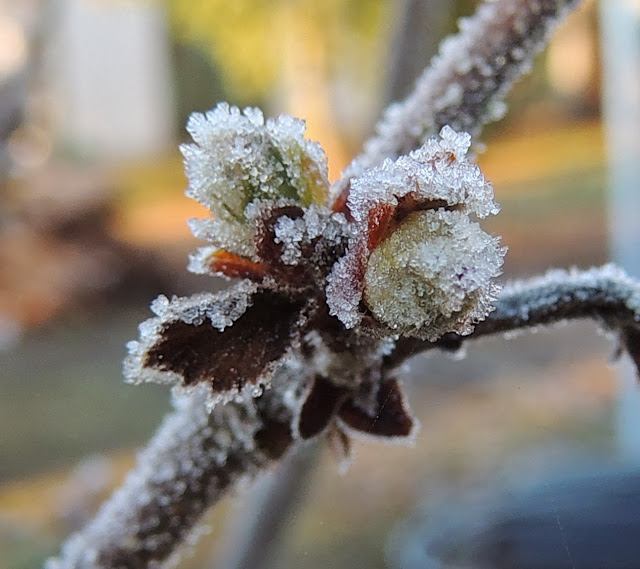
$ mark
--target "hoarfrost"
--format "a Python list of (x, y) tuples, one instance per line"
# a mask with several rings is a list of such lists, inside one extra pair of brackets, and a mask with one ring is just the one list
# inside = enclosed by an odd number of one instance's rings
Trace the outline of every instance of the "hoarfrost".
[[(481, 218), (498, 213), (499, 207), (493, 199), (493, 189), (476, 165), (467, 162), (466, 155), (470, 145), (470, 136), (444, 126), (438, 138), (430, 139), (419, 149), (394, 161), (385, 160), (382, 165), (353, 180), (347, 203), (356, 227), (346, 255), (337, 262), (328, 278), (327, 300), (331, 313), (337, 316), (348, 329), (357, 325), (361, 318), (359, 306), (362, 299), (376, 316), (393, 330), (423, 334), (432, 337), (453, 330), (469, 333), (470, 323), (485, 317), (496, 292), (489, 279), (499, 275), (505, 251), (475, 223), (469, 223), (468, 217), (471, 213)], [(378, 212), (395, 211), (401, 207), (404, 198), (411, 198), (415, 212), (400, 224), (372, 253), (369, 249), (373, 232), (384, 232)], [(457, 324), (448, 317), (460, 312)], [(414, 308), (411, 315), (410, 305), (417, 301), (420, 308)], [(392, 308), (395, 302), (398, 310)]]
[(283, 252), (281, 258), (284, 263), (290, 265), (296, 265), (302, 257), (302, 252), (299, 245), (306, 239), (306, 224), (302, 218), (292, 219), (286, 216), (282, 216), (277, 221), (275, 227), (275, 238), (273, 242), (283, 244)]
[[(305, 209), (303, 217), (294, 219), (282, 215), (275, 224), (275, 242), (283, 245), (281, 261), (288, 265), (296, 265), (303, 257), (302, 246), (318, 244), (323, 249), (332, 248), (336, 246), (343, 240), (349, 229), (346, 218), (340, 213), (332, 213), (328, 208), (323, 206), (312, 205)], [(308, 260), (314, 262), (314, 252), (321, 255), (322, 251), (312, 251)], [(322, 238), (321, 242), (317, 241)]]
[[(431, 341), (450, 329), (464, 335), (491, 310), (497, 289), (492, 280), (500, 271), (504, 250), (471, 219), (497, 213), (491, 186), (476, 167), (465, 161), (471, 137), (443, 125), (477, 135), (483, 125), (504, 115), (504, 96), (513, 81), (530, 67), (534, 52), (540, 49), (556, 20), (578, 0), (495, 0), (482, 3), (473, 18), (460, 22), (460, 34), (442, 44), (441, 51), (407, 100), (388, 109), (362, 155), (353, 161), (333, 190), (334, 197), (350, 186), (347, 205), (354, 221), (348, 224), (343, 214), (333, 214), (326, 208), (328, 183), (325, 156), (318, 145), (304, 140), (304, 122), (285, 116), (265, 121), (261, 111), (220, 105), (206, 114), (193, 114), (187, 127), (195, 142), (181, 146), (189, 185), (187, 194), (211, 209), (212, 218), (190, 222), (193, 233), (211, 244), (190, 257), (190, 270), (208, 273), (207, 261), (218, 248), (260, 263), (256, 249), (264, 213), (279, 203), (295, 204), (302, 213), (270, 219), (283, 263), (297, 267), (273, 275), (313, 274), (317, 286), (333, 263), (325, 294), (331, 311), (350, 329), (362, 321), (361, 306), (386, 326), (384, 339), (367, 333), (324, 330), (312, 310), (324, 309), (321, 298), (302, 298), (306, 292), (273, 279), (261, 288), (244, 281), (228, 292), (170, 299), (159, 297), (151, 307), (157, 315), (140, 325), (140, 340), (130, 343), (124, 371), (128, 382), (158, 381), (181, 384), (180, 373), (145, 368), (145, 357), (170, 326), (178, 341), (155, 353), (160, 369), (176, 351), (178, 364), (198, 362), (203, 352), (223, 370), (238, 374), (215, 401), (205, 381), (174, 392), (176, 412), (167, 418), (123, 486), (84, 530), (65, 543), (60, 558), (48, 561), (47, 569), (119, 567), (123, 565), (159, 569), (174, 560), (178, 544), (184, 541), (207, 508), (244, 477), (252, 477), (277, 458), (263, 442), (276, 443), (281, 454), (294, 442), (289, 431), (317, 374), (329, 376), (337, 389), (351, 392), (333, 431), (346, 437), (344, 429), (394, 437), (411, 421), (410, 437), (417, 427), (407, 410), (399, 382), (385, 377), (399, 345), (398, 362), (412, 351), (400, 334), (413, 334)], [(511, 285), (501, 293), (495, 313), (475, 330), (480, 335), (513, 327), (535, 325), (567, 317), (595, 316), (620, 326), (625, 344), (639, 346), (640, 298), (639, 285), (611, 266), (584, 272), (551, 272), (539, 281)], [(303, 261), (315, 264), (321, 258), (321, 271), (304, 271)], [(190, 330), (196, 326), (206, 333), (194, 345)], [(383, 384), (394, 400), (379, 398)], [(263, 371), (267, 369), (271, 383), (262, 388)], [(245, 385), (234, 379), (250, 377), (257, 383)], [(347, 253), (334, 264), (348, 241)], [(271, 354), (264, 348), (276, 338)], [(439, 139), (427, 139), (441, 129)], [(422, 144), (422, 148), (392, 162)], [(640, 362), (636, 347), (631, 354)]]
[(571, 270), (554, 269), (541, 276), (523, 281), (514, 281), (505, 286), (500, 296), (500, 318), (514, 322), (513, 328), (519, 328), (528, 322), (532, 316), (547, 313), (553, 313), (558, 306), (573, 304), (577, 307), (573, 310), (564, 309), (568, 318), (577, 318), (577, 308), (583, 306), (587, 312), (584, 316), (592, 316), (599, 309), (618, 306), (622, 303), (633, 315), (634, 322), (640, 322), (640, 288), (623, 270), (613, 264), (608, 264), (601, 267), (595, 267), (587, 270), (569, 269)]
[[(245, 257), (251, 257), (254, 253), (255, 248), (251, 228), (248, 224), (230, 222), (226, 220), (209, 218), (201, 219), (192, 218), (188, 221), (188, 225), (195, 237), (213, 243), (213, 247), (207, 247), (207, 249), (212, 251), (223, 249)], [(206, 274), (211, 271), (191, 262), (189, 266), (191, 271), (197, 274)], [(201, 258), (202, 254), (199, 249), (194, 255)]]
[(497, 297), (498, 288), (491, 280), (500, 274), (505, 250), (498, 245), (498, 240), (485, 233), (478, 225), (460, 211), (428, 210), (414, 213), (371, 254), (365, 278), (364, 301), (378, 319), (392, 330), (408, 335), (415, 335), (435, 341), (446, 332), (471, 333), (474, 323), (482, 319), (490, 312), (492, 303)]
[(240, 255), (252, 253), (252, 243), (246, 220), (245, 207), (256, 200), (275, 200), (287, 198), (306, 206), (312, 203), (325, 203), (329, 185), (325, 156), (320, 146), (304, 138), (305, 126), (303, 121), (284, 115), (274, 119), (265, 120), (261, 111), (254, 108), (247, 108), (242, 111), (222, 102), (205, 114), (193, 113), (188, 121), (187, 128), (195, 143), (180, 145), (189, 184), (186, 194), (210, 209), (213, 220), (193, 220), (190, 225), (196, 236), (208, 240), (214, 245)]
[[(211, 274), (211, 268), (210, 263), (212, 255), (220, 249), (214, 246), (200, 247), (194, 252), (189, 254), (188, 261), (187, 270), (196, 274)], [(251, 252), (251, 249), (243, 253), (248, 256)]]
[(354, 177), (360, 176), (368, 169), (379, 165), (387, 158), (393, 159), (417, 147), (447, 124), (460, 131), (468, 131), (476, 138), (484, 125), (502, 118), (506, 109), (504, 98), (514, 82), (529, 71), (534, 57), (543, 47), (557, 23), (580, 0), (496, 0), (480, 4), (473, 17), (460, 19), (459, 33), (442, 41), (438, 54), (417, 81), (411, 95), (401, 102), (389, 106), (376, 127), (376, 133), (365, 145), (364, 152), (352, 161), (332, 190), (334, 196), (340, 194)]
[(243, 315), (252, 302), (252, 296), (257, 290), (257, 285), (243, 280), (238, 285), (216, 294), (206, 293), (195, 294), (189, 297), (174, 297), (170, 300), (162, 295), (152, 302), (151, 309), (157, 316), (141, 323), (139, 327), (140, 337), (139, 341), (130, 341), (127, 345), (128, 354), (123, 363), (123, 372), (126, 382), (136, 384), (147, 382), (154, 382), (168, 384), (176, 384), (181, 382), (181, 376), (175, 372), (146, 367), (145, 362), (149, 350), (160, 341), (163, 329), (167, 323), (179, 321), (196, 327), (208, 320), (212, 327), (222, 331)]
[[(66, 542), (58, 559), (50, 559), (46, 564), (46, 569), (69, 569), (74, 566), (88, 569), (121, 566), (117, 557), (125, 551), (108, 549), (105, 544), (118, 543), (129, 544), (135, 535), (137, 549), (149, 555), (144, 566), (157, 569), (166, 566), (165, 552), (175, 541), (177, 531), (187, 536), (189, 529), (200, 517), (209, 504), (211, 494), (219, 492), (235, 480), (259, 471), (267, 459), (255, 449), (255, 435), (262, 425), (252, 401), (218, 406), (212, 413), (206, 408), (202, 394), (174, 397), (175, 412), (167, 417), (145, 451), (138, 456), (137, 466), (128, 476), (123, 485), (102, 508), (90, 524)], [(189, 506), (180, 508), (165, 507), (179, 502)], [(188, 494), (189, 500), (185, 502), (179, 497)]]
[(352, 180), (348, 201), (348, 205), (353, 218), (358, 222), (365, 222), (370, 211), (384, 204), (397, 205), (398, 199), (410, 194), (417, 200), (426, 201), (444, 200), (447, 206), (455, 206), (462, 211), (471, 212), (482, 218), (499, 213), (499, 207), (493, 199), (493, 187), (484, 177), (478, 166), (467, 161), (466, 155), (472, 141), (468, 133), (456, 133), (450, 126), (444, 126), (439, 137), (429, 138), (422, 147), (394, 161), (386, 159), (380, 167), (368, 171), (358, 178)]

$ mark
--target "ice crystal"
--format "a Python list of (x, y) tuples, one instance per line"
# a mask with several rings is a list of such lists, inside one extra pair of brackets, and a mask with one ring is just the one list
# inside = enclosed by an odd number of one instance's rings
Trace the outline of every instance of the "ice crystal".
[(361, 299), (375, 316), (391, 330), (434, 338), (450, 331), (469, 333), (470, 325), (486, 316), (496, 291), (491, 279), (500, 273), (504, 250), (476, 224), (469, 221), (469, 214), (482, 218), (500, 211), (493, 198), (493, 190), (477, 166), (468, 162), (465, 157), (471, 143), (469, 135), (444, 126), (439, 137), (430, 139), (419, 149), (394, 161), (389, 160), (352, 181), (347, 203), (356, 227), (346, 255), (337, 264), (329, 277), (327, 300), (331, 311), (348, 327), (356, 326), (362, 318), (360, 307)]
[(418, 149), (393, 161), (387, 158), (380, 167), (368, 171), (358, 178), (352, 180), (348, 201), (349, 209), (354, 219), (361, 223), (365, 222), (370, 211), (383, 204), (397, 205), (399, 198), (409, 195), (420, 201), (433, 201), (442, 200), (450, 207), (454, 206), (462, 211), (471, 212), (482, 218), (499, 212), (499, 208), (493, 198), (493, 187), (484, 177), (478, 166), (467, 161), (466, 156), (471, 144), (471, 136), (466, 132), (457, 133), (448, 125), (441, 129), (440, 136), (430, 138)]
[(434, 341), (445, 333), (454, 331), (460, 334), (469, 334), (473, 329), (473, 324), (482, 319), (488, 314), (497, 295), (498, 287), (491, 280), (501, 273), (503, 252), (496, 240), (484, 232), (477, 223), (473, 222), (462, 212), (439, 209), (412, 213), (399, 227), (372, 252), (365, 275), (364, 301), (376, 317), (392, 330), (405, 334), (423, 336)]
[[(617, 317), (616, 311), (610, 309), (617, 305), (622, 305), (634, 315), (633, 320), (640, 323), (640, 291), (633, 280), (619, 266), (608, 264), (601, 267), (596, 267), (583, 271), (574, 268), (569, 270), (554, 269), (541, 276), (522, 281), (514, 281), (505, 286), (501, 296), (501, 311), (507, 319), (517, 323), (530, 321), (533, 315), (543, 312), (551, 312), (552, 307), (571, 302), (577, 306), (583, 305), (593, 312), (598, 308), (611, 310), (612, 314)], [(604, 309), (601, 319), (608, 324)], [(571, 317), (575, 317), (575, 311), (571, 311)]]
[[(318, 256), (322, 255), (324, 248), (333, 248), (339, 246), (349, 229), (346, 218), (340, 213), (332, 214), (328, 208), (312, 205), (304, 211), (303, 217), (293, 219), (283, 214), (276, 222), (274, 243), (283, 245), (281, 259), (284, 264), (291, 265), (297, 265), (303, 258), (307, 260), (316, 261)], [(310, 244), (311, 248), (305, 257), (304, 251)], [(317, 251), (312, 243), (318, 244)]]
[[(201, 393), (205, 393), (209, 408), (220, 402), (242, 400), (260, 395), (264, 385), (268, 385), (271, 377), (297, 340), (298, 326), (304, 320), (301, 315), (302, 302), (293, 301), (270, 291), (260, 291), (256, 285), (243, 280), (229, 290), (214, 294), (200, 294), (187, 298), (174, 297), (171, 301), (161, 296), (151, 305), (158, 316), (140, 324), (140, 340), (128, 343), (129, 353), (124, 363), (125, 379), (131, 383), (156, 382), (172, 385), (177, 391), (188, 392), (196, 389)], [(202, 391), (203, 384), (209, 388)]]
[(198, 326), (206, 322), (215, 329), (222, 331), (240, 317), (252, 303), (252, 296), (258, 288), (251, 283), (245, 281), (240, 286), (216, 295), (209, 293), (202, 293), (187, 297), (174, 297), (170, 300), (161, 295), (152, 303), (151, 309), (157, 316), (139, 324), (140, 340), (127, 343), (128, 355), (124, 362), (123, 373), (126, 381), (135, 384), (151, 381), (161, 383), (175, 384), (179, 379), (174, 372), (151, 369), (145, 366), (144, 357), (149, 348), (156, 344), (160, 339), (164, 328), (168, 322), (179, 321), (191, 326)]
[(248, 205), (258, 200), (277, 200), (287, 198), (306, 206), (312, 203), (325, 203), (329, 185), (328, 181), (325, 156), (319, 145), (304, 139), (305, 122), (286, 115), (265, 120), (261, 111), (255, 108), (247, 108), (243, 110), (221, 103), (206, 114), (193, 113), (188, 121), (187, 128), (195, 143), (181, 145), (186, 171), (189, 182), (188, 195), (210, 209), (213, 219), (192, 220), (190, 224), (195, 235), (236, 254), (245, 256), (253, 254), (253, 242), (245, 210)]
[[(136, 567), (163, 568), (177, 536), (187, 540), (193, 525), (208, 505), (211, 493), (219, 492), (231, 483), (260, 469), (267, 459), (256, 447), (255, 437), (262, 425), (254, 406), (246, 402), (218, 406), (213, 412), (206, 408), (203, 393), (195, 392), (188, 396), (174, 397), (175, 412), (167, 417), (145, 451), (139, 455), (137, 467), (128, 476), (123, 485), (99, 512), (94, 520), (65, 544), (62, 554), (63, 559), (51, 559), (46, 565), (47, 569), (66, 569), (72, 567), (91, 569), (113, 567), (134, 566), (121, 560), (137, 548)], [(212, 473), (225, 471), (226, 477), (212, 485), (208, 478)], [(188, 497), (189, 508), (172, 508), (171, 505)], [(115, 541), (121, 544), (118, 548), (109, 548), (104, 545)], [(135, 541), (132, 532), (132, 526), (136, 528)]]

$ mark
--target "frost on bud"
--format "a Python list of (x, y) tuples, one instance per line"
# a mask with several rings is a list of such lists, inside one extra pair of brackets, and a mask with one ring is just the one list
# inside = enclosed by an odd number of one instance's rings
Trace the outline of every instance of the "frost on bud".
[(490, 279), (500, 274), (503, 252), (496, 240), (483, 231), (477, 223), (471, 221), (463, 212), (439, 209), (413, 212), (371, 254), (365, 275), (364, 301), (376, 318), (391, 329), (407, 335), (418, 335), (434, 341), (447, 332), (471, 333), (473, 323), (483, 319), (491, 309), (491, 302), (495, 300), (497, 289)]
[(265, 120), (261, 111), (254, 108), (247, 108), (243, 110), (221, 103), (205, 114), (193, 113), (188, 121), (187, 128), (195, 143), (181, 145), (189, 186), (186, 194), (210, 209), (213, 218), (201, 220), (192, 220), (190, 225), (195, 236), (210, 241), (214, 246), (238, 255), (251, 256), (255, 251), (246, 207), (257, 201), (292, 202), (305, 206), (315, 203), (325, 204), (329, 185), (325, 156), (320, 146), (304, 138), (305, 126), (303, 121), (284, 115), (274, 119)]
[(395, 161), (388, 160), (351, 182), (347, 205), (357, 227), (346, 254), (334, 265), (327, 288), (327, 300), (331, 313), (337, 316), (348, 329), (357, 325), (365, 312), (371, 313), (379, 323), (392, 332), (435, 340), (447, 332), (470, 333), (475, 322), (486, 318), (498, 290), (492, 279), (500, 274), (505, 250), (475, 222), (471, 220), (470, 215), (482, 218), (500, 211), (493, 199), (493, 190), (476, 165), (466, 162), (466, 153), (470, 145), (470, 135), (444, 127), (439, 138), (429, 139), (423, 147)]

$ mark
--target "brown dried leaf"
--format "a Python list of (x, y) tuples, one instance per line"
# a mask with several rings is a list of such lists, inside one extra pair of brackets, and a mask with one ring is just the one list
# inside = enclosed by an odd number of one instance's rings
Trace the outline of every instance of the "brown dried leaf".
[(253, 297), (251, 306), (230, 326), (221, 331), (205, 318), (200, 324), (188, 323), (179, 319), (165, 323), (159, 333), (159, 340), (148, 349), (143, 367), (178, 374), (182, 379), (182, 385), (189, 386), (207, 381), (214, 394), (235, 390), (240, 391), (247, 383), (254, 384), (267, 380), (267, 376), (297, 340), (303, 303), (271, 291), (259, 291)]
[(299, 418), (298, 429), (300, 436), (304, 439), (309, 439), (321, 433), (329, 424), (332, 419), (335, 415), (338, 408), (345, 399), (347, 395), (347, 391), (343, 388), (337, 386), (325, 378), (317, 376), (314, 380), (308, 395), (302, 407)]
[(351, 400), (347, 400), (338, 411), (338, 417), (350, 428), (377, 437), (403, 438), (411, 436), (414, 431), (415, 423), (413, 417), (406, 404), (402, 388), (397, 380), (388, 380), (381, 384), (376, 396), (376, 408), (371, 412), (363, 410)]

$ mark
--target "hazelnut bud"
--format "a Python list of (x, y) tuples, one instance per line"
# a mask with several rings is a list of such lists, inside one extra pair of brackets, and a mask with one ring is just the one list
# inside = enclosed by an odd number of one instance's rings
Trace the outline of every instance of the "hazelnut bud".
[(444, 127), (439, 138), (430, 139), (423, 147), (394, 161), (389, 160), (352, 181), (347, 203), (354, 222), (354, 230), (346, 253), (334, 266), (328, 279), (327, 302), (331, 313), (337, 316), (348, 329), (357, 325), (367, 310), (389, 332), (435, 340), (447, 332), (470, 333), (474, 323), (487, 317), (499, 288), (491, 280), (500, 274), (506, 248), (499, 246), (498, 240), (484, 232), (471, 216), (482, 218), (500, 211), (493, 199), (493, 190), (476, 165), (467, 162), (466, 153), (470, 145), (470, 135)]
[(326, 202), (329, 184), (325, 156), (319, 145), (304, 139), (305, 122), (286, 115), (265, 120), (261, 111), (254, 108), (240, 109), (221, 103), (205, 114), (193, 113), (186, 126), (195, 143), (181, 145), (189, 185), (186, 194), (210, 209), (213, 218), (201, 220), (191, 220), (190, 225), (195, 236), (210, 241), (214, 249), (221, 248), (235, 254), (250, 257), (254, 254), (254, 242), (247, 208), (252, 204), (263, 201), (295, 203), (306, 207), (313, 203), (322, 204)]
[(478, 223), (470, 221), (468, 216), (461, 212), (438, 209), (413, 212), (385, 239), (371, 252), (364, 278), (363, 301), (375, 317), (389, 329), (405, 335), (415, 335), (435, 340), (447, 332), (470, 333), (474, 323), (484, 318), (489, 311), (498, 288), (490, 280), (500, 274), (503, 252), (497, 241), (482, 230)]

